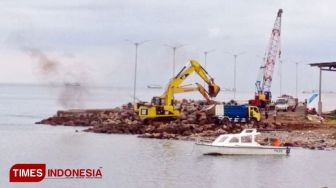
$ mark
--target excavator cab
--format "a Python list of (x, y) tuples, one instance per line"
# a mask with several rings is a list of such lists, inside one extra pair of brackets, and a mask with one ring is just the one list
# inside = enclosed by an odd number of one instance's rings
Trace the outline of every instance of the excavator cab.
[(272, 98), (272, 95), (270, 91), (265, 91), (264, 93), (265, 97), (265, 101), (268, 102), (270, 102)]
[(260, 92), (259, 92), (255, 94), (255, 98), (251, 100), (249, 100), (249, 105), (256, 106), (260, 108), (265, 108), (267, 103), (267, 97), (264, 93)]
[(163, 99), (160, 97), (155, 96), (155, 97), (152, 98), (151, 103), (152, 105), (156, 106), (160, 106), (164, 104), (164, 99)]
[(151, 103), (141, 102), (139, 102), (135, 103), (133, 107), (135, 112), (139, 112), (141, 107), (145, 106), (149, 107), (151, 106), (155, 106), (155, 107), (164, 105), (164, 99), (163, 99), (160, 97), (156, 96), (152, 98)]
[(264, 93), (259, 93), (257, 94), (259, 102), (259, 105), (257, 105), (261, 108), (265, 108), (271, 101), (271, 92), (262, 92)]

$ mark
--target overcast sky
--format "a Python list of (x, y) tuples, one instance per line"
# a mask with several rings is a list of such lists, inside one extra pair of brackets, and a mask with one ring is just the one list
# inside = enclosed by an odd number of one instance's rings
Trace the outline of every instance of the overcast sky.
[[(204, 62), (203, 50), (216, 50), (208, 55), (207, 70), (215, 79), (221, 87), (233, 88), (233, 57), (223, 52), (237, 53), (242, 52), (247, 52), (238, 57), (237, 71), (237, 89), (241, 91), (253, 91), (258, 69), (262, 61), (262, 57), (265, 52), (278, 9), (283, 8), (281, 48), (283, 59), (283, 91), (290, 93), (295, 91), (295, 62), (302, 62), (299, 66), (299, 91), (316, 89), (318, 85), (318, 70), (305, 64), (313, 62), (335, 61), (336, 37), (336, 2), (332, 0), (317, 1), (313, 0), (214, 0), (210, 1), (172, 0), (168, 1), (130, 0), (117, 1), (113, 0), (0, 0), (0, 82), (7, 83), (44, 83), (48, 81), (37, 69), (38, 63), (25, 49), (30, 48), (38, 49), (51, 59), (61, 63), (65, 75), (74, 75), (78, 79), (85, 73), (84, 81), (93, 84), (116, 86), (132, 86), (134, 58), (134, 47), (124, 39), (137, 41), (152, 40), (139, 48), (139, 86), (155, 83), (165, 85), (172, 75), (172, 50), (163, 45), (185, 44), (186, 46), (178, 50), (176, 55), (177, 71), (191, 58)], [(325, 73), (323, 87), (328, 90), (336, 90), (336, 75), (332, 73)], [(279, 91), (279, 63), (275, 69), (272, 90)], [(191, 83), (198, 79), (191, 77)], [(65, 76), (65, 80), (70, 76)]]

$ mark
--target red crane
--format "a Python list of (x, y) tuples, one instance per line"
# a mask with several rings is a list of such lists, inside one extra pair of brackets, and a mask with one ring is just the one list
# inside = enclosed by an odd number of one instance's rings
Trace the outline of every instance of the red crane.
[(255, 84), (256, 87), (255, 98), (254, 100), (250, 100), (250, 104), (253, 105), (263, 108), (271, 101), (271, 87), (274, 68), (278, 55), (280, 58), (281, 52), (280, 47), (281, 25), (281, 18), (283, 10), (279, 9), (272, 31), (269, 43), (269, 45), (265, 54), (265, 57), (259, 71), (257, 80)]

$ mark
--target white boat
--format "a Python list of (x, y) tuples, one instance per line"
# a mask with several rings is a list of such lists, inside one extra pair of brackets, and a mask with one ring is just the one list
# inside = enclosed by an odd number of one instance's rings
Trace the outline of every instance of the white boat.
[(196, 146), (199, 151), (204, 154), (211, 154), (232, 155), (287, 155), (291, 152), (289, 147), (272, 146), (267, 146), (261, 145), (255, 141), (256, 135), (261, 134), (255, 129), (244, 129), (241, 133), (237, 134), (224, 134), (219, 136), (212, 142), (196, 141)]
[(69, 87), (76, 87), (81, 86), (80, 83), (76, 82), (66, 82), (65, 81), (64, 86)]
[(162, 86), (161, 86), (157, 84), (150, 84), (152, 85), (147, 85), (147, 88), (152, 89), (162, 89)]

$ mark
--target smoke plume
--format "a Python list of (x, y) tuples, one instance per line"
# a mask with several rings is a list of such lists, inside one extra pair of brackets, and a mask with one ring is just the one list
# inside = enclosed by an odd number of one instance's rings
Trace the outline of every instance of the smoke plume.
[(58, 102), (62, 107), (66, 109), (73, 108), (80, 108), (85, 106), (85, 102), (89, 94), (86, 84), (88, 74), (82, 65), (80, 66), (73, 64), (66, 64), (59, 61), (53, 58), (48, 57), (45, 53), (38, 49), (26, 48), (26, 52), (33, 58), (36, 63), (36, 68), (34, 72), (43, 79), (43, 81), (51, 85), (60, 85), (60, 89), (58, 97)]

